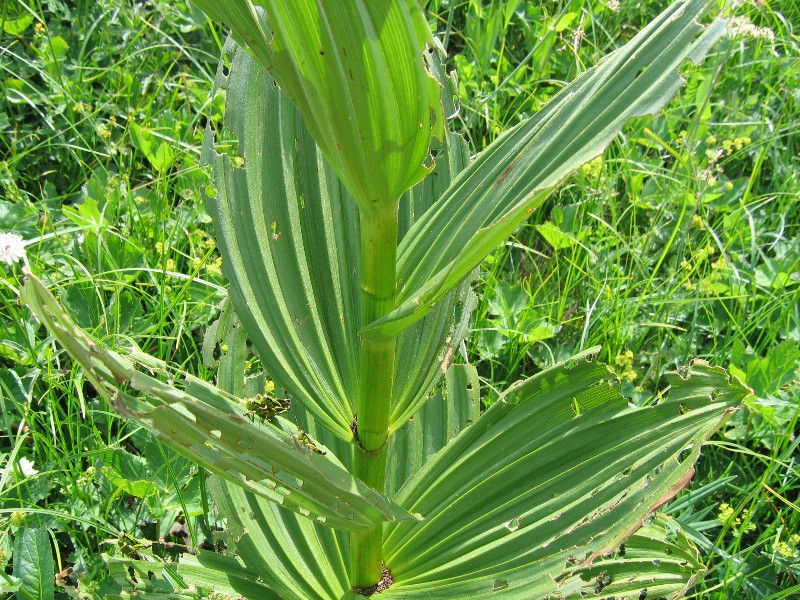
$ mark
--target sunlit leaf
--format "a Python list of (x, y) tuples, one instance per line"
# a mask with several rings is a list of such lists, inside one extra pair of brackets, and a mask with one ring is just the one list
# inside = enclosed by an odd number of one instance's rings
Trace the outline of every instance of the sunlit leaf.
[[(317, 421), (343, 439), (352, 440), (353, 400), (357, 394), (360, 316), (359, 290), (360, 237), (356, 207), (309, 134), (292, 103), (253, 58), (229, 41), (217, 82), (226, 90), (225, 134), (233, 134), (238, 141), (234, 151), (224, 152), (207, 137), (206, 156), (213, 166), (215, 197), (207, 200), (223, 259), (223, 271), (231, 283), (230, 298), (271, 379), (311, 412)], [(391, 430), (398, 428), (420, 406), (447, 368), (455, 346), (465, 337), (474, 302), (467, 282), (445, 297), (430, 314), (398, 338)], [(448, 133), (432, 175), (404, 194), (400, 209), (400, 236), (404, 235), (468, 163), (468, 147), (459, 135)], [(453, 83), (442, 67), (444, 52), (437, 44), (437, 53), (428, 56), (433, 74), (441, 81), (446, 110), (455, 112), (452, 96)]]
[[(443, 114), (440, 99), (441, 88), (428, 72), (425, 57), (432, 40), (424, 14), (416, 0), (355, 0), (351, 2), (318, 2), (314, 0), (259, 0), (222, 0), (218, 2), (199, 0), (198, 5), (210, 15), (231, 27), (234, 34), (270, 71), (298, 108), (306, 125), (323, 152), (363, 210), (371, 210), (373, 206), (397, 201), (402, 194), (429, 173), (429, 157), (432, 135), (441, 138), (443, 133)], [(265, 32), (268, 22), (273, 38)]]
[[(210, 486), (216, 505), (225, 519), (231, 542), (228, 551), (238, 556), (241, 564), (229, 564), (226, 572), (241, 578), (253, 572), (284, 600), (337, 600), (348, 586), (348, 577), (345, 558), (349, 540), (341, 533), (279, 507), (220, 478), (213, 478)], [(235, 319), (224, 312), (210, 336), (223, 340), (225, 349), (219, 360), (218, 385), (227, 391), (239, 395), (245, 393), (246, 386), (243, 351), (246, 335)], [(315, 426), (313, 420), (295, 403), (291, 410), (291, 418), (316, 439), (335, 447), (345, 466), (351, 466), (352, 446), (337, 438), (331, 433)], [(204, 580), (203, 572), (185, 573), (182, 562), (179, 568), (188, 579), (197, 585), (202, 585)]]
[(431, 459), (407, 481), (394, 498), (408, 510), (422, 515), (424, 520), (412, 525), (390, 526), (384, 547), (386, 563), (396, 582), (386, 593), (388, 599), (417, 595), (432, 598), (487, 598), (502, 589), (508, 598), (530, 599), (557, 592), (556, 579), (574, 567), (583, 566), (622, 543), (641, 525), (644, 519), (687, 484), (701, 445), (751, 391), (720, 369), (699, 361), (680, 374), (669, 374), (662, 399), (652, 406), (635, 408), (619, 392), (616, 377), (589, 352), (553, 367), (509, 389), (480, 418)]
[(590, 565), (570, 569), (558, 583), (558, 591), (553, 597), (574, 600), (594, 597), (611, 598), (618, 600), (640, 600), (644, 598), (683, 598), (686, 591), (704, 569), (698, 550), (676, 522), (663, 514), (658, 514), (609, 555), (598, 558)]
[(688, 59), (700, 61), (710, 45), (725, 32), (725, 21), (719, 20), (705, 28), (698, 22), (714, 0), (681, 0), (673, 4), (629, 42), (605, 58), (568, 85), (539, 113), (503, 134), (463, 171), (432, 208), (418, 220), (400, 246), (397, 265), (399, 305), (395, 311), (365, 328), (365, 335), (393, 335), (422, 317), (451, 289), (458, 284), (504, 239), (541, 204), (556, 184), (581, 165), (600, 154), (630, 118), (656, 112), (676, 93), (682, 81), (678, 68)]
[(157, 438), (210, 471), (287, 508), (334, 527), (346, 529), (370, 528), (383, 521), (413, 517), (355, 478), (323, 447), (303, 437), (293, 424), (284, 421), (281, 426), (247, 416), (238, 398), (186, 373), (168, 369), (165, 364), (133, 348), (126, 356), (104, 349), (75, 326), (44, 285), (28, 273), (22, 293), (23, 299), (54, 336), (80, 365), (99, 393), (112, 402), (119, 412), (144, 424)]

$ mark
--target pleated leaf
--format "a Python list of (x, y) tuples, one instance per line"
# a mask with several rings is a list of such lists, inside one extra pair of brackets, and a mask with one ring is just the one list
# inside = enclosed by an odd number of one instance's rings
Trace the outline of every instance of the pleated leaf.
[(246, 416), (238, 398), (188, 374), (168, 369), (165, 364), (135, 349), (126, 356), (104, 349), (76, 326), (41, 282), (28, 273), (21, 297), (53, 335), (83, 368), (88, 378), (100, 394), (111, 401), (119, 412), (142, 423), (160, 440), (212, 472), (254, 493), (292, 510), (336, 528), (359, 530), (372, 527), (386, 520), (413, 518), (403, 510), (352, 476), (331, 453), (318, 443), (315, 452), (312, 441), (286, 431), (292, 424), (283, 423), (283, 427)]
[[(206, 156), (213, 166), (216, 197), (206, 199), (223, 257), (223, 271), (231, 283), (230, 298), (271, 378), (311, 412), (319, 423), (345, 440), (352, 440), (353, 400), (356, 396), (360, 320), (359, 301), (360, 237), (356, 207), (315, 144), (291, 102), (256, 61), (229, 40), (217, 81), (226, 92), (226, 128), (238, 138), (238, 155), (214, 152), (214, 138), (207, 136)], [(391, 431), (401, 426), (418, 408), (446, 370), (455, 347), (466, 335), (475, 302), (467, 281), (444, 298), (434, 310), (398, 338)], [(468, 149), (462, 137), (449, 132), (442, 145), (434, 172), (402, 197), (399, 228), (402, 236), (449, 185), (453, 177), (469, 163)], [(444, 51), (437, 43), (428, 58), (449, 113), (454, 115), (453, 82), (443, 69)]]
[[(427, 399), (433, 387), (438, 383), (450, 364), (456, 348), (466, 336), (477, 299), (467, 280), (448, 294), (422, 319), (401, 333), (397, 342), (395, 377), (389, 429), (393, 432), (404, 425)], [(444, 143), (437, 156), (435, 168), (431, 175), (407, 192), (401, 200), (399, 215), (400, 239), (404, 237), (417, 220), (434, 204), (461, 170), (469, 164), (469, 152), (467, 144), (460, 135), (447, 131)], [(442, 87), (442, 102), (447, 115), (457, 115), (455, 96), (457, 88), (454, 74), (447, 74), (443, 64), (446, 60), (446, 53), (440, 43), (434, 39), (435, 53), (428, 58), (431, 72)]]
[(618, 381), (607, 367), (594, 361), (590, 351), (549, 369), (509, 389), (482, 416), (421, 467), (402, 487), (394, 499), (408, 510), (424, 516), (419, 523), (390, 525), (384, 545), (384, 560), (394, 576), (394, 585), (385, 593), (387, 598), (423, 597), (430, 598), (488, 598), (502, 589), (505, 597), (526, 600), (555, 594), (557, 579), (576, 566), (584, 566), (629, 538), (649, 515), (688, 483), (701, 445), (751, 391), (719, 369), (698, 361), (684, 371), (667, 376), (668, 387), (659, 403), (645, 408), (632, 407), (618, 391)]
[(391, 498), (412, 474), (418, 471), (429, 458), (440, 450), (466, 427), (477, 419), (480, 413), (480, 390), (477, 369), (472, 365), (451, 365), (447, 370), (444, 387), (426, 401), (422, 408), (400, 429), (390, 439), (389, 456), (386, 472), (385, 494)]
[(249, 570), (259, 573), (266, 585), (284, 600), (337, 600), (350, 588), (347, 571), (348, 538), (344, 533), (318, 524), (291, 513), (241, 488), (216, 478), (212, 478), (210, 488), (221, 515), (226, 518), (226, 528), (230, 532), (236, 554)]
[(262, 582), (259, 573), (248, 570), (237, 558), (196, 549), (194, 555), (183, 554), (179, 563), (166, 562), (153, 557), (148, 560), (135, 560), (103, 556), (109, 568), (109, 574), (122, 589), (120, 594), (104, 595), (107, 600), (135, 598), (149, 598), (161, 600), (175, 600), (209, 598), (208, 594), (199, 592), (198, 587), (221, 594), (227, 594), (232, 598), (257, 598), (261, 600), (283, 600)]
[[(231, 537), (227, 552), (235, 552), (241, 561), (241, 568), (231, 564), (230, 571), (240, 577), (252, 572), (258, 573), (261, 579), (284, 600), (309, 600), (314, 599), (337, 600), (348, 587), (346, 564), (347, 540), (341, 533), (272, 504), (220, 478), (213, 478), (210, 487), (217, 507), (224, 518)], [(236, 395), (243, 395), (248, 384), (245, 379), (244, 366), (247, 355), (245, 333), (235, 318), (223, 312), (213, 331), (208, 332), (212, 340), (222, 340), (224, 351), (219, 359), (218, 386)], [(337, 454), (347, 467), (351, 462), (352, 446), (324, 430), (318, 430), (313, 421), (295, 402), (290, 412), (291, 420), (295, 421), (312, 437), (337, 448)], [(187, 579), (198, 585), (202, 585), (203, 579), (187, 575)]]
[(212, 135), (206, 137), (206, 158), (213, 166), (216, 198), (207, 198), (207, 207), (214, 220), (217, 242), (223, 257), (223, 272), (231, 283), (230, 299), (271, 378), (311, 411), (319, 422), (345, 440), (352, 440), (353, 401), (357, 384), (359, 308), (359, 231), (356, 207), (315, 145), (292, 102), (273, 83), (271, 76), (249, 55), (230, 40), (226, 44), (217, 83), (226, 91), (225, 127), (238, 138), (239, 157), (214, 152)]
[[(416, 0), (355, 0), (348, 2), (320, 2), (316, 0), (223, 0), (219, 2), (202, 0), (197, 4), (210, 15), (231, 27), (234, 33), (269, 70), (299, 109), (305, 122), (333, 167), (364, 210), (369, 210), (376, 204), (396, 202), (404, 192), (428, 174), (431, 136), (442, 137), (443, 127), (440, 87), (428, 73), (425, 58), (432, 39), (424, 14)], [(274, 35), (268, 45), (250, 16), (263, 10)]]
[(421, 318), (450, 290), (459, 283), (542, 202), (554, 186), (582, 164), (599, 155), (631, 118), (656, 112), (676, 93), (682, 81), (678, 69), (685, 60), (701, 61), (709, 46), (724, 33), (724, 21), (718, 20), (706, 29), (698, 21), (715, 0), (678, 0), (629, 42), (569, 84), (540, 112), (499, 137), (459, 176), (431, 209), (419, 219), (403, 240), (398, 254), (398, 309), (368, 326), (364, 333), (374, 335), (393, 335)]
[(704, 565), (700, 562), (698, 549), (674, 520), (660, 512), (610, 555), (599, 558), (592, 565), (571, 569), (558, 584), (558, 591), (551, 597), (566, 600), (580, 600), (594, 598), (613, 598), (617, 600), (640, 600), (644, 598), (683, 598), (686, 591), (704, 569)]

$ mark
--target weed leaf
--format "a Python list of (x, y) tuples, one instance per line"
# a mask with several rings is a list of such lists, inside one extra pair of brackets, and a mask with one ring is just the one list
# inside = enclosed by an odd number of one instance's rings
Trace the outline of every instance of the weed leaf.
[(18, 598), (32, 598), (36, 600), (53, 600), (55, 596), (54, 581), (54, 563), (49, 535), (46, 529), (42, 528), (32, 529), (26, 528), (20, 530), (17, 534), (13, 562), (13, 575), (18, 578), (25, 595), (20, 592), (16, 593)]

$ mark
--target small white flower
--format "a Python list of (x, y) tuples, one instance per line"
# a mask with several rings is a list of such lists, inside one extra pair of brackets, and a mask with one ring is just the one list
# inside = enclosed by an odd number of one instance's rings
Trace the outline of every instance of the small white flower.
[(23, 238), (17, 234), (9, 232), (2, 232), (0, 235), (0, 261), (4, 262), (9, 265), (20, 260), (25, 258), (25, 246)]
[(737, 16), (729, 19), (728, 24), (728, 33), (729, 37), (746, 37), (771, 41), (775, 40), (775, 33), (768, 27), (758, 27), (751, 22), (747, 17)]
[(19, 468), (23, 475), (27, 477), (32, 477), (40, 472), (34, 468), (34, 463), (26, 457), (21, 457), (18, 462)]

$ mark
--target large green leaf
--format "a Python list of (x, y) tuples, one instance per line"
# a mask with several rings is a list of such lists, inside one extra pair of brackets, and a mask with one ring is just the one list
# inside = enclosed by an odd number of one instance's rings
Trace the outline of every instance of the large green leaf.
[(611, 554), (595, 560), (591, 565), (575, 567), (567, 571), (564, 578), (559, 580), (555, 598), (578, 600), (591, 597), (612, 598), (616, 600), (640, 600), (644, 598), (683, 598), (685, 592), (704, 569), (697, 548), (675, 521), (660, 513), (647, 520), (646, 524)]
[(424, 516), (419, 523), (390, 525), (384, 546), (386, 563), (396, 583), (385, 594), (388, 599), (419, 595), (428, 598), (488, 598), (501, 589), (508, 598), (530, 599), (557, 592), (556, 579), (574, 566), (582, 566), (619, 545), (642, 524), (643, 519), (688, 483), (701, 445), (751, 391), (722, 370), (698, 361), (681, 373), (667, 375), (668, 386), (656, 404), (643, 408), (632, 407), (621, 394), (614, 374), (587, 352), (541, 373), (512, 388), (405, 483), (394, 499), (407, 509)]
[[(229, 572), (240, 578), (249, 573), (255, 573), (285, 600), (337, 600), (349, 585), (346, 565), (347, 539), (341, 533), (285, 510), (222, 479), (214, 478), (210, 486), (220, 513), (225, 518), (232, 545), (226, 550), (237, 554), (242, 564), (229, 566)], [(246, 358), (245, 333), (231, 314), (223, 312), (220, 319), (208, 333), (212, 340), (222, 340), (224, 350), (219, 358), (218, 386), (238, 396), (243, 395), (249, 383), (245, 379), (244, 366)], [(337, 454), (348, 467), (351, 461), (352, 446), (335, 437), (332, 433), (317, 429), (312, 419), (295, 403), (291, 411), (291, 418), (316, 439), (337, 447)], [(202, 573), (196, 574), (185, 573), (186, 579), (197, 585), (203, 585)], [(178, 569), (184, 575), (183, 562)]]
[(401, 428), (390, 439), (386, 473), (385, 494), (391, 498), (402, 485), (413, 473), (417, 472), (430, 457), (440, 450), (466, 427), (477, 419), (480, 413), (480, 389), (477, 371), (473, 365), (454, 365), (448, 368), (445, 379), (445, 386), (425, 402), (422, 408)]
[[(301, 112), (304, 121), (338, 174), (365, 211), (381, 203), (393, 202), (429, 172), (429, 154), (432, 135), (442, 138), (443, 126), (440, 87), (428, 72), (424, 57), (432, 40), (424, 14), (416, 0), (355, 0), (348, 2), (319, 2), (315, 0), (197, 0), (199, 6), (232, 28), (235, 36), (267, 67)], [(274, 36), (270, 39), (260, 30), (258, 16), (263, 8)]]
[[(258, 63), (229, 40), (217, 81), (226, 92), (225, 127), (238, 138), (239, 157), (213, 151), (211, 135), (207, 140), (206, 155), (214, 167), (216, 198), (208, 198), (207, 207), (214, 220), (225, 273), (231, 283), (231, 300), (271, 378), (311, 412), (317, 421), (343, 439), (352, 440), (353, 400), (356, 396), (360, 322), (359, 295), (360, 234), (355, 206), (309, 134), (295, 108)], [(443, 299), (429, 315), (399, 336), (391, 429), (399, 427), (413, 414), (445, 371), (455, 346), (465, 337), (474, 303), (466, 282)], [(432, 175), (405, 194), (400, 207), (400, 235), (404, 234), (448, 186), (453, 177), (468, 163), (468, 151), (462, 137), (448, 132)], [(439, 45), (429, 59), (434, 76), (441, 82), (446, 109), (455, 112), (452, 96), (454, 84), (442, 69), (443, 51)]]
[(538, 114), (505, 133), (482, 153), (470, 167), (464, 170), (432, 208), (418, 220), (401, 244), (398, 257), (398, 309), (368, 326), (364, 333), (374, 335), (393, 335), (421, 318), (450, 290), (459, 283), (538, 206), (557, 183), (582, 164), (600, 154), (630, 118), (656, 112), (676, 93), (682, 81), (678, 69), (686, 59), (699, 61), (713, 42), (725, 32), (724, 21), (718, 20), (705, 29), (698, 22), (714, 0), (678, 0), (629, 42), (569, 84)]
[(337, 600), (349, 587), (347, 566), (348, 538), (344, 533), (318, 524), (293, 514), (238, 487), (214, 477), (210, 487), (220, 514), (226, 518), (226, 526), (235, 545), (233, 549), (249, 571), (259, 573), (263, 581), (284, 600)]
[[(470, 320), (477, 301), (475, 294), (470, 291), (470, 281), (466, 281), (446, 295), (424, 318), (402, 332), (397, 340), (395, 377), (389, 429), (393, 431), (404, 425), (426, 400), (431, 390), (446, 372), (456, 348), (468, 333)], [(431, 174), (402, 197), (399, 213), (399, 231), (401, 240), (445, 191), (457, 174), (469, 164), (469, 149), (463, 137), (448, 130), (438, 155), (435, 168)], [(430, 55), (429, 64), (433, 75), (442, 86), (442, 100), (446, 115), (455, 115), (458, 111), (455, 98), (457, 87), (454, 74), (447, 74), (444, 67), (446, 53), (439, 43), (434, 41), (435, 55)]]
[(248, 569), (234, 557), (196, 549), (194, 555), (182, 554), (180, 563), (165, 562), (151, 555), (146, 558), (135, 560), (104, 556), (111, 577), (119, 588), (119, 593), (109, 593), (108, 589), (102, 596), (105, 600), (151, 599), (156, 600), (197, 600), (210, 597), (208, 593), (199, 591), (198, 587), (210, 590), (217, 594), (227, 594), (226, 598), (241, 598), (265, 600), (283, 600), (264, 584), (260, 574)]
[(225, 127), (239, 139), (238, 150), (248, 168), (228, 155), (214, 153), (210, 134), (206, 139), (206, 157), (212, 163), (217, 196), (206, 201), (214, 222), (217, 241), (223, 256), (223, 272), (231, 283), (230, 299), (270, 376), (313, 413), (316, 419), (345, 440), (352, 438), (353, 403), (357, 388), (359, 304), (359, 229), (356, 208), (325, 161), (289, 98), (274, 86), (268, 73), (231, 40), (227, 41), (217, 83), (226, 91)]
[[(386, 520), (413, 518), (407, 513), (352, 476), (330, 452), (320, 445), (314, 451), (293, 424), (283, 421), (280, 426), (254, 417), (248, 418), (238, 398), (188, 374), (168, 369), (165, 364), (133, 348), (126, 357), (102, 348), (75, 325), (42, 283), (28, 273), (21, 297), (53, 335), (84, 369), (87, 377), (104, 397), (113, 401), (115, 408), (124, 415), (137, 419), (166, 444), (211, 471), (258, 495), (333, 527), (354, 530), (370, 528)], [(129, 391), (138, 392), (136, 398)]]

